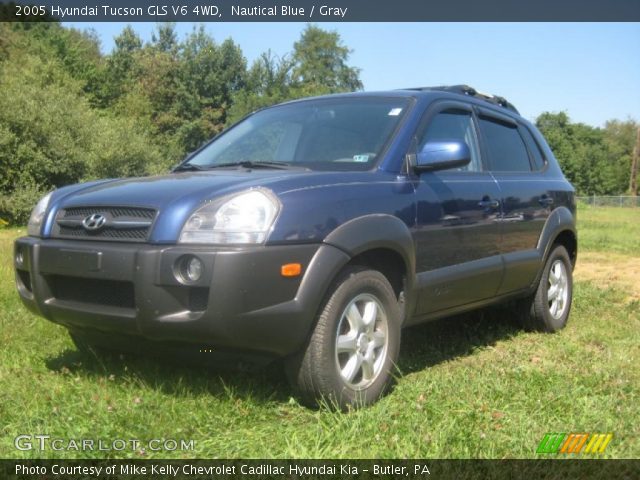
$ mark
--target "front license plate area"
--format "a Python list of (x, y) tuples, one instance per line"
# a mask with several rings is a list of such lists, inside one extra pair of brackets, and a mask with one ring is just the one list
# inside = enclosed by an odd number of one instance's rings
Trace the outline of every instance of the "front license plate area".
[(54, 249), (43, 249), (41, 253), (40, 264), (40, 271), (43, 273), (56, 273), (81, 274), (87, 272), (99, 272), (102, 268), (102, 252), (93, 250)]

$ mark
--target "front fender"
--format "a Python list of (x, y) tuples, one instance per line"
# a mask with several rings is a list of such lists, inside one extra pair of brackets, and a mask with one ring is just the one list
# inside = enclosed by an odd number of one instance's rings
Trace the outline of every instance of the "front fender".
[(405, 294), (406, 312), (413, 312), (415, 305), (415, 270), (416, 266), (415, 247), (412, 234), (406, 224), (397, 217), (387, 214), (372, 214), (356, 218), (346, 222), (334, 230), (324, 239), (323, 243), (339, 248), (352, 258), (362, 253), (376, 249), (388, 249), (398, 254), (403, 260), (406, 273), (406, 287)]

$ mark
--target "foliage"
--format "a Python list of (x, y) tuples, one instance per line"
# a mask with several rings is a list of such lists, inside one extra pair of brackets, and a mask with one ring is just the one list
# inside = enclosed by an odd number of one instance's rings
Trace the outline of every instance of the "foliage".
[(359, 78), (359, 69), (347, 66), (347, 60), (352, 50), (343, 45), (337, 32), (329, 32), (313, 25), (307, 25), (299, 41), (294, 43), (293, 60), (295, 64), (292, 73), (293, 81), (311, 91), (317, 88), (333, 93), (344, 91), (360, 90), (363, 86)]
[(0, 227), (15, 224), (26, 225), (30, 212), (41, 197), (45, 195), (47, 192), (33, 183), (26, 183), (9, 195), (4, 194), (0, 194)]
[(363, 86), (359, 78), (359, 68), (350, 67), (347, 63), (351, 50), (343, 45), (338, 33), (323, 30), (313, 25), (308, 25), (302, 33), (299, 41), (294, 43), (294, 49), (290, 54), (279, 57), (269, 50), (254, 61), (246, 76), (246, 88), (237, 92), (228, 119), (228, 124), (238, 120), (248, 113), (283, 101), (315, 95), (361, 90)]
[(617, 120), (608, 121), (604, 128), (598, 128), (579, 123), (572, 123), (565, 112), (553, 113), (546, 112), (537, 117), (536, 124), (545, 137), (559, 162), (566, 176), (573, 184), (580, 195), (611, 195), (624, 193), (628, 188), (632, 153), (637, 129), (640, 125), (632, 120), (623, 121)]
[(142, 175), (150, 171), (152, 166), (166, 162), (147, 134), (139, 129), (134, 119), (115, 115), (91, 108), (84, 90), (85, 80), (72, 77), (67, 66), (41, 42), (33, 49), (34, 36), (21, 36), (18, 31), (8, 32), (8, 26), (1, 26), (10, 39), (6, 59), (0, 72), (0, 84), (3, 94), (0, 98), (0, 168), (3, 174), (0, 178), (0, 217), (15, 223), (23, 222), (40, 195), (45, 192), (60, 186), (84, 180), (108, 176)]
[[(57, 187), (93, 178), (130, 176), (162, 172), (222, 130), (225, 126), (255, 109), (291, 98), (334, 91), (361, 88), (357, 69), (347, 66), (349, 50), (343, 46), (337, 33), (325, 32), (316, 27), (308, 27), (292, 53), (279, 60), (268, 51), (249, 68), (239, 46), (229, 38), (218, 44), (201, 26), (180, 41), (172, 23), (159, 24), (150, 42), (144, 43), (132, 27), (127, 25), (115, 39), (115, 48), (109, 55), (101, 54), (98, 37), (93, 30), (79, 31), (53, 23), (0, 24), (0, 156), (0, 217), (13, 223), (24, 223), (33, 205), (42, 194)], [(325, 72), (318, 78), (306, 72), (318, 72), (317, 58), (310, 54), (316, 42), (333, 73)], [(299, 77), (293, 78), (294, 66)]]

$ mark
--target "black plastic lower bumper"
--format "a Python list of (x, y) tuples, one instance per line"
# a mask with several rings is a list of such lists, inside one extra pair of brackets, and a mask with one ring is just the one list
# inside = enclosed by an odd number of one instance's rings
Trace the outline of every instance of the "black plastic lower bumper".
[[(348, 260), (348, 256), (340, 250), (328, 245), (295, 245), (224, 249), (195, 246), (170, 246), (72, 241), (22, 237), (16, 241), (14, 259), (18, 292), (28, 308), (48, 319), (74, 330), (97, 331), (144, 338), (149, 340), (192, 343), (196, 349), (207, 345), (213, 348), (235, 349), (282, 356), (295, 352), (302, 346), (310, 331), (319, 306), (331, 280)], [(202, 276), (198, 281), (187, 284), (176, 273), (176, 266), (185, 255), (195, 256), (203, 262)], [(282, 277), (280, 267), (288, 263), (300, 263), (303, 267), (302, 275), (292, 278)]]

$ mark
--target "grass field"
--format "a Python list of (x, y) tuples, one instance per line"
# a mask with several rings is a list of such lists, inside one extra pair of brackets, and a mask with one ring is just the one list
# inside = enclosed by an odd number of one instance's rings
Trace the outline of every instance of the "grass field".
[[(14, 290), (11, 260), (12, 240), (25, 232), (14, 229), (0, 229), (0, 458), (44, 457), (219, 458), (389, 458), (531, 458), (545, 432), (614, 432), (614, 437), (604, 456), (611, 458), (640, 458), (640, 283), (634, 274), (640, 266), (640, 209), (581, 208), (579, 214), (580, 248), (573, 309), (567, 329), (556, 335), (525, 333), (514, 326), (507, 311), (489, 310), (460, 318), (444, 320), (405, 331), (399, 365), (402, 373), (393, 392), (373, 407), (346, 414), (300, 407), (279, 370), (273, 367), (257, 373), (223, 373), (200, 368), (186, 368), (137, 357), (83, 355), (76, 350), (64, 329), (30, 314), (22, 307)], [(62, 438), (106, 440), (109, 444), (115, 439), (194, 439), (195, 451), (134, 451), (81, 453), (14, 449), (14, 438), (20, 434), (43, 434)]]

